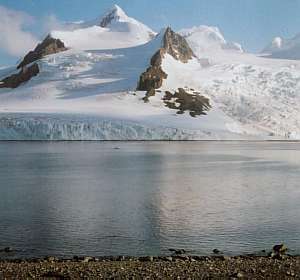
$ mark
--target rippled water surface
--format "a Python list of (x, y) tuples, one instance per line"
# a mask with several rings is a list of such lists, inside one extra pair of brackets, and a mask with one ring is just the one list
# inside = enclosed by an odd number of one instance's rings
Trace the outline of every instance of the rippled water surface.
[(61, 142), (0, 142), (0, 248), (9, 246), (16, 249), (15, 257), (35, 257), (49, 255), (54, 255), (66, 257), (76, 255), (153, 255), (168, 254), (168, 248), (184, 248), (192, 254), (211, 254), (213, 249), (217, 248), (229, 254), (251, 253), (270, 248), (276, 243), (284, 242), (292, 249), (292, 253), (300, 253), (300, 143), (241, 142)]

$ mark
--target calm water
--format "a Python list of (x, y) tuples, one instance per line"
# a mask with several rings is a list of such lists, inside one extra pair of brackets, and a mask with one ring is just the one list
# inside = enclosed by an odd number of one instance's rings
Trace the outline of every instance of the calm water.
[(66, 256), (81, 255), (150, 255), (167, 254), (169, 248), (183, 248), (189, 250), (191, 254), (210, 254), (213, 248), (217, 248), (229, 254), (252, 253), (270, 247), (279, 242), (284, 242), (293, 249), (292, 253), (300, 253), (300, 143), (201, 142), (150, 143), (104, 142), (66, 142), (54, 143), (26, 142), (1, 142), (0, 147), (0, 248), (10, 246), (18, 250), (14, 257), (35, 257), (49, 255)]

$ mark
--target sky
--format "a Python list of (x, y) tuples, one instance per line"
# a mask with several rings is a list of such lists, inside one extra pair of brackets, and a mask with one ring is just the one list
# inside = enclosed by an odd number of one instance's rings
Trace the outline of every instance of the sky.
[(0, 66), (14, 64), (29, 50), (34, 46), (52, 29), (58, 26), (61, 22), (66, 21), (91, 20), (97, 18), (111, 8), (114, 4), (118, 4), (130, 16), (144, 23), (156, 31), (165, 26), (170, 26), (175, 30), (202, 25), (209, 25), (219, 27), (226, 40), (239, 42), (247, 51), (256, 52), (261, 50), (276, 36), (281, 36), (285, 38), (291, 38), (300, 32), (300, 0), (177, 0), (72, 0), (0, 0)]

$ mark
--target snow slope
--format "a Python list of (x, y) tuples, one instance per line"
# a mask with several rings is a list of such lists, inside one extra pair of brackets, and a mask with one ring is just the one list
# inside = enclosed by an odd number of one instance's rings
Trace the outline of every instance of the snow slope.
[[(207, 47), (207, 42), (190, 35), (187, 35), (188, 42), (197, 56), (199, 61), (202, 66), (198, 68), (196, 64), (185, 71), (180, 70), (176, 70), (176, 63), (165, 62), (165, 68), (167, 73), (173, 73), (169, 75), (166, 87), (176, 87), (182, 84), (186, 84), (190, 87), (196, 88), (201, 92), (203, 92), (213, 100), (216, 106), (229, 117), (239, 123), (247, 135), (259, 135), (266, 139), (267, 136), (288, 139), (300, 139), (300, 61), (294, 60), (286, 60), (267, 58), (262, 57), (252, 54), (222, 48), (215, 44), (214, 47)], [(224, 44), (223, 36), (217, 33), (213, 37), (219, 42)], [(206, 62), (204, 66), (202, 62), (205, 58)], [(193, 28), (191, 33), (185, 32), (192, 35)]]
[[(211, 113), (201, 119), (191, 118), (188, 114), (179, 116), (175, 112), (165, 107), (159, 96), (154, 97), (148, 105), (141, 100), (145, 93), (135, 91), (140, 74), (148, 67), (151, 57), (162, 45), (164, 30), (151, 41), (144, 45), (125, 49), (84, 51), (72, 50), (48, 56), (38, 62), (41, 71), (39, 75), (15, 90), (0, 89), (0, 114), (3, 118), (0, 124), (0, 139), (32, 139), (28, 135), (32, 134), (33, 139), (78, 139), (82, 140), (91, 139), (184, 139), (229, 139), (233, 137), (240, 140), (240, 135), (231, 132), (226, 128), (227, 122), (232, 123), (233, 121), (214, 108)], [(81, 132), (88, 123), (91, 131), (85, 135)], [(103, 127), (103, 122), (106, 129), (105, 136), (99, 132)], [(68, 127), (67, 120), (74, 120)], [(192, 63), (199, 65), (196, 59)], [(124, 128), (116, 130), (122, 124)], [(33, 133), (34, 127), (37, 127), (37, 131)], [(215, 123), (214, 127), (209, 126)], [(127, 135), (131, 131), (131, 136)]]
[(202, 54), (208, 52), (213, 52), (225, 50), (237, 51), (238, 52), (243, 52), (242, 46), (235, 42), (227, 42), (218, 27), (214, 27), (202, 25), (201, 26), (188, 29), (182, 29), (179, 33), (186, 38), (189, 44), (193, 49), (196, 54)]

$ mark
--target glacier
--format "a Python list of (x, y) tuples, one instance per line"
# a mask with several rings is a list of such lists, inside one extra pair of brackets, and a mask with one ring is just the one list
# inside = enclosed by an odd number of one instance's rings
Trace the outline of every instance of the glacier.
[[(232, 138), (232, 134), (213, 134), (208, 131), (203, 131), (188, 129), (182, 129), (170, 127), (145, 125), (137, 123), (121, 120), (107, 120), (89, 116), (64, 115), (38, 114), (11, 114), (0, 114), (0, 139), (9, 141), (22, 140), (30, 140), (41, 141), (45, 140), (54, 141), (74, 140), (78, 141), (108, 140), (112, 141), (117, 140), (130, 140), (134, 141), (143, 140), (161, 140), (165, 141), (172, 140), (200, 140), (223, 139), (229, 136)], [(237, 134), (235, 137), (236, 140), (243, 139)]]

